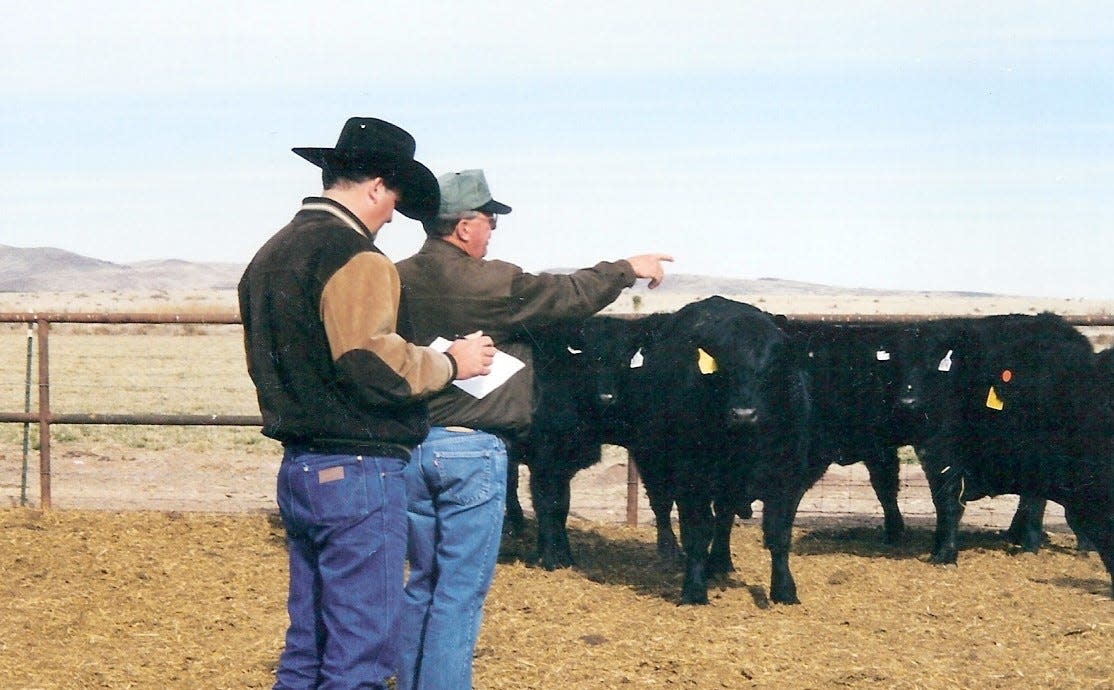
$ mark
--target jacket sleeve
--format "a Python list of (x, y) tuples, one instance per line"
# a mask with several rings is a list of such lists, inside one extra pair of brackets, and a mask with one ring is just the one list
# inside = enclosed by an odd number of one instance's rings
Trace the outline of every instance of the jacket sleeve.
[(396, 333), (400, 287), (398, 274), (393, 264), (384, 255), (374, 252), (362, 252), (355, 255), (329, 278), (321, 294), (320, 313), (333, 359), (341, 373), (342, 384), (356, 387), (364, 399), (374, 402), (401, 403), (441, 390), (453, 379), (454, 369), (449, 357), (430, 348), (409, 343)]
[(615, 300), (625, 288), (632, 286), (635, 282), (634, 268), (625, 260), (614, 262), (601, 262), (592, 267), (581, 269), (570, 274), (532, 274), (521, 272), (512, 279), (512, 299), (514, 318), (518, 326), (531, 327), (546, 324), (555, 320), (587, 318)]

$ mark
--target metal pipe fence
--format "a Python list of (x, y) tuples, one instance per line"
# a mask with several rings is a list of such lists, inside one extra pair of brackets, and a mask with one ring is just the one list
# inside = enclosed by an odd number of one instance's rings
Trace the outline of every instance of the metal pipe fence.
[[(217, 313), (89, 313), (43, 312), (39, 313), (0, 313), (0, 323), (22, 323), (34, 326), (37, 337), (38, 366), (37, 370), (38, 410), (30, 411), (31, 338), (28, 339), (27, 390), (25, 410), (16, 412), (0, 411), (0, 423), (37, 424), (39, 433), (39, 473), (40, 507), (51, 509), (51, 426), (59, 424), (201, 426), (224, 426), (257, 427), (263, 425), (260, 415), (127, 413), (82, 412), (58, 413), (51, 409), (50, 336), (52, 324), (86, 324), (237, 325), (241, 323), (239, 315), (231, 312)], [(865, 325), (921, 322), (949, 317), (938, 314), (792, 314), (793, 320)], [(633, 463), (627, 463), (627, 524), (637, 524), (637, 514), (639, 479)], [(1114, 315), (1065, 315), (1065, 320), (1074, 326), (1097, 327), (1114, 327)]]

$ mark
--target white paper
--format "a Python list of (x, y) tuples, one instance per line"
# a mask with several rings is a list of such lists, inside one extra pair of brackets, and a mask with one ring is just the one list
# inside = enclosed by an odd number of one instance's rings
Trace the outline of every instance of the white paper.
[[(497, 349), (495, 353), (490, 373), (486, 375), (478, 376), (465, 380), (454, 380), (453, 384), (476, 398), (481, 399), (502, 385), (514, 374), (525, 366), (524, 362)], [(430, 344), (431, 348), (443, 353), (451, 346), (453, 342), (439, 336)]]

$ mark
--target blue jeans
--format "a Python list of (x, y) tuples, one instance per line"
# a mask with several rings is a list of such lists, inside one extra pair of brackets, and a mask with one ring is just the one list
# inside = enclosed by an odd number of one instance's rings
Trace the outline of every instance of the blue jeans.
[(409, 521), (408, 556), (410, 567), (401, 620), (398, 690), (465, 690), (471, 688), (473, 650), (479, 633), (483, 604), (492, 580), (499, 549), (506, 491), (507, 451), (500, 438), (484, 432), (456, 432), (436, 426), (414, 452), (406, 473)]
[(386, 678), (394, 673), (397, 662), (397, 623), (401, 606), (406, 534), (404, 461), (394, 458), (308, 452), (303, 449), (287, 448), (278, 474), (277, 499), (286, 534), (289, 553), (289, 589), (287, 606), (290, 622), (276, 675), (275, 689), (386, 688)]

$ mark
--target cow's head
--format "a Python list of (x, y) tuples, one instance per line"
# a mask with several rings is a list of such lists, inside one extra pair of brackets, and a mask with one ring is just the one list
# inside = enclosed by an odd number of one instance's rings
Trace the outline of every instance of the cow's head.
[(899, 409), (919, 414), (943, 404), (965, 388), (977, 369), (979, 360), (979, 349), (977, 337), (959, 321), (925, 322), (904, 331), (896, 348), (900, 372), (896, 394)]
[(711, 318), (698, 322), (690, 335), (687, 365), (693, 376), (701, 379), (700, 383), (710, 394), (716, 408), (713, 412), (727, 428), (739, 430), (758, 427), (773, 420), (794, 406), (784, 404), (789, 397), (799, 393), (802, 352), (767, 315), (757, 310), (749, 311), (728, 311), (719, 318)]
[(634, 318), (595, 316), (580, 323), (574, 338), (570, 340), (569, 350), (577, 353), (580, 375), (590, 391), (588, 404), (600, 414), (617, 414), (628, 409), (645, 391), (647, 374), (643, 369), (645, 357), (644, 353), (660, 335), (659, 327), (669, 317), (663, 313)]

